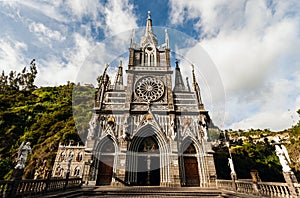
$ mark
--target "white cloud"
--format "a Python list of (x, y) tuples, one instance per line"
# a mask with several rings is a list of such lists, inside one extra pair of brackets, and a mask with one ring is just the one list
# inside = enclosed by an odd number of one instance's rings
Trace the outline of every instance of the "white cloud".
[[(0, 46), (0, 65), (5, 65), (4, 70), (20, 70), (24, 63), (28, 62), (24, 57), (34, 57), (37, 61), (38, 71), (38, 75), (36, 83), (39, 86), (46, 86), (66, 83), (66, 81), (77, 81), (77, 71), (84, 71), (85, 68), (83, 64), (88, 56), (102, 58), (107, 61), (106, 51), (93, 51), (99, 37), (103, 33), (108, 37), (138, 26), (136, 24), (136, 19), (133, 13), (133, 5), (126, 1), (107, 1), (109, 2), (88, 0), (87, 1), (71, 0), (66, 1), (60, 0), (52, 2), (32, 0), (26, 0), (22, 1), (10, 1), (0, 2), (1, 11), (0, 13), (3, 19), (0, 23), (6, 30), (1, 32)], [(111, 43), (115, 49), (121, 48), (128, 43), (129, 39), (127, 34), (123, 34), (116, 41)], [(97, 64), (93, 66), (97, 77), (104, 65), (97, 62), (92, 62)], [(7, 40), (6, 35), (11, 35)], [(125, 50), (128, 51), (128, 45)], [(90, 54), (95, 52), (95, 55)], [(114, 53), (109, 54), (114, 56)]]
[(105, 26), (106, 34), (109, 35), (114, 35), (137, 27), (136, 18), (134, 14), (133, 13), (133, 5), (128, 2), (128, 0), (113, 0), (108, 2), (106, 5), (104, 13), (105, 13), (105, 22), (106, 28)]
[(12, 70), (17, 71), (21, 70), (24, 66), (25, 59), (23, 55), (23, 52), (27, 50), (27, 46), (25, 43), (18, 41), (12, 41), (10, 37), (6, 37), (4, 38), (0, 38), (0, 64), (1, 70), (3, 70), (7, 73)]
[(48, 38), (52, 40), (62, 41), (66, 39), (66, 37), (62, 35), (59, 31), (52, 30), (44, 25), (45, 24), (33, 22), (29, 24), (29, 30), (34, 33), (38, 35), (39, 39), (41, 39), (41, 41), (46, 38)]
[(63, 5), (63, 0), (49, 1), (28, 0), (27, 0), (19, 0), (15, 1), (5, 1), (2, 3), (7, 3), (14, 7), (17, 7), (24, 6), (28, 9), (29, 8), (33, 12), (39, 13), (43, 13), (43, 16), (46, 16), (53, 20), (64, 22), (67, 22), (68, 20), (60, 11), (59, 7)]
[(94, 20), (98, 18), (99, 13), (101, 13), (103, 8), (101, 4), (97, 1), (93, 0), (83, 0), (85, 1), (79, 0), (67, 0), (66, 4), (70, 9), (72, 14), (78, 18), (76, 19), (80, 19), (84, 16), (88, 16), (93, 18)]
[(300, 94), (299, 87), (294, 85), (300, 84), (300, 81), (293, 77), (293, 73), (299, 68), (300, 58), (297, 53), (300, 49), (299, 27), (300, 23), (300, 16), (298, 11), (300, 7), (298, 1), (214, 1), (188, 1), (170, 0), (171, 6), (171, 11), (170, 22), (181, 26), (189, 20), (195, 20), (194, 29), (199, 32), (199, 37), (202, 45), (207, 51), (216, 65), (223, 80), (227, 96), (227, 110), (226, 114), (227, 126), (232, 127), (250, 128), (257, 127), (269, 128), (279, 130), (289, 127), (292, 123), (290, 117), (285, 113), (288, 109), (295, 111), (300, 106), (296, 106), (296, 99)]

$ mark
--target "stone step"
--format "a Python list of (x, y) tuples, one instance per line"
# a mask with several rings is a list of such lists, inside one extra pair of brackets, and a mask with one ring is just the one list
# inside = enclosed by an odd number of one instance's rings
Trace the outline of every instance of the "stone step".
[(210, 198), (215, 197), (223, 197), (221, 191), (217, 189), (207, 188), (197, 188), (193, 187), (185, 188), (179, 188), (157, 187), (120, 187), (103, 186), (99, 187), (83, 187), (80, 189), (75, 190), (61, 193), (44, 196), (46, 198), (56, 198), (61, 197), (72, 198), (77, 197), (81, 198), (96, 197), (115, 197), (126, 198), (135, 197), (135, 198), (139, 197), (162, 198), (166, 197), (170, 198), (191, 197), (195, 198), (196, 197)]

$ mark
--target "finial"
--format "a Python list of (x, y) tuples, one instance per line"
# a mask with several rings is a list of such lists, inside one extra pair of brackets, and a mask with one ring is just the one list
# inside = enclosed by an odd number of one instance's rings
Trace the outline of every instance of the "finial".
[(134, 44), (135, 40), (134, 42), (135, 33), (135, 29), (132, 29), (131, 37), (130, 42), (130, 48), (133, 48), (134, 46)]
[(165, 38), (166, 48), (169, 49), (169, 41), (168, 32), (166, 28), (165, 31)]
[(194, 66), (195, 65), (191, 64), (192, 68), (192, 72), (193, 84), (194, 87), (197, 86), (196, 78), (194, 70)]
[(175, 64), (176, 64), (176, 68), (179, 68), (178, 61), (178, 59), (176, 59)]
[(188, 77), (186, 77), (187, 90), (190, 92), (191, 91), (190, 89), (189, 80), (188, 82)]
[(151, 19), (150, 11), (148, 11), (148, 19)]
[(120, 59), (119, 67), (122, 67), (122, 59)]

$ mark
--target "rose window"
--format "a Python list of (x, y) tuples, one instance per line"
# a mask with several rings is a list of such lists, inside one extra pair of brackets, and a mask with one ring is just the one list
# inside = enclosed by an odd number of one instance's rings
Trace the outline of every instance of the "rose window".
[(162, 81), (152, 77), (145, 77), (147, 78), (143, 78), (137, 81), (135, 91), (138, 96), (144, 100), (149, 102), (152, 101), (158, 100), (163, 94), (164, 92), (164, 85)]

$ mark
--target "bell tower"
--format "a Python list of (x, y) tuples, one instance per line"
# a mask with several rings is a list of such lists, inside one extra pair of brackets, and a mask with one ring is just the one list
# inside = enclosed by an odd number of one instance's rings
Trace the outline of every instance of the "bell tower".
[(129, 51), (129, 63), (127, 73), (127, 89), (128, 89), (126, 101), (126, 107), (131, 111), (148, 111), (150, 105), (152, 106), (152, 110), (159, 109), (169, 111), (174, 109), (173, 105), (172, 86), (172, 76), (173, 72), (170, 65), (170, 52), (168, 40), (168, 34), (166, 30), (166, 41), (168, 41), (159, 47), (157, 38), (153, 31), (151, 15), (149, 10), (144, 36), (143, 34), (139, 45), (134, 43), (133, 44), (134, 38), (131, 39), (131, 43)]

